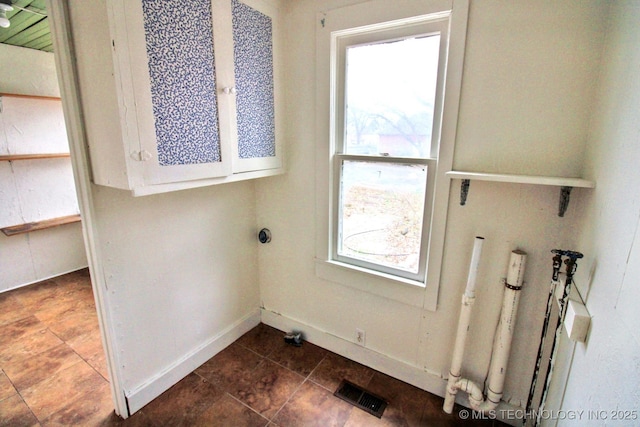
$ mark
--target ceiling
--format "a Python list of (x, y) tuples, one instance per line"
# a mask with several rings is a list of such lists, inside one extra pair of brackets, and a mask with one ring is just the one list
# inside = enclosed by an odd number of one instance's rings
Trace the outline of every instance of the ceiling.
[[(45, 0), (11, 0), (10, 2), (14, 9), (13, 11), (7, 13), (7, 17), (10, 21), (10, 28), (0, 28), (0, 43), (2, 43), (49, 52), (53, 52), (53, 48), (45, 4)], [(4, 0), (0, 3), (9, 3), (9, 0)]]

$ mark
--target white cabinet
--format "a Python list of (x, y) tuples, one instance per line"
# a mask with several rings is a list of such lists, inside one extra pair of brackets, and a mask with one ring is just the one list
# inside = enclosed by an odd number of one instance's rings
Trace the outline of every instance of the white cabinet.
[[(118, 117), (117, 124), (125, 150), (93, 133), (97, 140), (92, 144), (91, 125), (88, 134), (94, 180), (97, 184), (132, 190), (134, 196), (267, 176), (282, 173), (282, 148), (280, 144), (278, 120), (278, 34), (278, 10), (276, 4), (266, 0), (107, 0), (108, 27)], [(93, 132), (105, 131), (94, 127)]]

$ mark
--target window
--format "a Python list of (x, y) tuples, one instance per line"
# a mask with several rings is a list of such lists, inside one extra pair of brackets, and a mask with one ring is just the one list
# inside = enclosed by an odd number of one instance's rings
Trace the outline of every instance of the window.
[[(463, 11), (463, 25), (455, 25), (450, 8), (416, 16), (409, 11), (400, 11), (400, 16), (377, 22), (376, 5), (385, 8), (383, 3), (375, 1), (329, 12), (321, 16), (321, 27), (318, 31), (319, 110), (318, 134), (329, 148), (319, 167), (318, 189), (319, 216), (324, 210), (326, 227), (319, 227), (318, 275), (327, 279), (388, 296), (396, 293), (381, 288), (397, 282), (416, 285), (413, 289), (428, 289), (430, 302), (421, 299), (416, 303), (416, 292), (404, 295), (412, 304), (435, 308), (443, 243), (449, 187), (445, 172), (451, 169), (460, 81), (461, 64), (468, 4)], [(330, 272), (326, 269), (340, 268), (342, 273)], [(326, 131), (320, 126), (323, 122), (330, 128)]]
[(447, 46), (441, 42), (442, 21), (427, 21), (397, 29), (366, 29), (359, 33), (337, 34), (336, 67), (335, 153), (333, 166), (336, 174), (333, 191), (335, 209), (332, 234), (334, 260), (424, 283), (433, 191), (433, 182), (437, 161), (438, 131), (441, 114), (435, 114), (437, 107), (436, 93), (443, 80), (438, 74), (440, 53)]

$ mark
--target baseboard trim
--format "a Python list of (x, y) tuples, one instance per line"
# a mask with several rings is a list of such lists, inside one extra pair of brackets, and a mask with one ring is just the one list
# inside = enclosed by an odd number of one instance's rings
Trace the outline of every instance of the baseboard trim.
[(72, 269), (59, 272), (40, 278), (35, 279), (35, 280), (20, 284), (13, 285), (9, 288), (5, 289), (0, 289), (0, 294), (14, 290), (34, 284), (53, 279), (68, 274), (87, 268), (89, 266), (85, 265), (78, 267), (73, 267)]
[[(369, 349), (300, 321), (289, 318), (281, 314), (262, 308), (261, 313), (262, 323), (285, 332), (295, 331), (302, 332), (305, 340), (352, 360), (438, 396), (444, 397), (448, 380), (439, 375), (408, 364), (400, 360), (394, 359)], [(509, 417), (523, 412), (522, 408), (507, 403), (503, 401), (498, 406), (496, 410), (488, 415), (507, 424), (514, 425), (521, 425), (521, 421), (516, 419), (509, 419)], [(456, 398), (456, 403), (469, 408), (468, 398), (465, 393), (459, 392)]]
[(192, 351), (141, 386), (129, 391), (124, 391), (129, 411), (129, 416), (136, 412), (218, 353), (261, 322), (261, 312), (257, 310), (252, 312), (228, 327), (205, 343)]
[(345, 357), (434, 394), (444, 397), (446, 381), (439, 376), (377, 352), (321, 330), (307, 324), (262, 308), (262, 322), (277, 329), (287, 332), (296, 330), (303, 332), (305, 340)]

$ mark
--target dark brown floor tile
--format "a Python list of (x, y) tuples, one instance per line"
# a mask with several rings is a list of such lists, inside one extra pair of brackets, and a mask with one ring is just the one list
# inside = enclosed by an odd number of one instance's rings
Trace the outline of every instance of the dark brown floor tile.
[(67, 344), (62, 344), (40, 354), (27, 359), (9, 363), (2, 367), (4, 371), (18, 390), (22, 391), (40, 382), (69, 367), (83, 361)]
[(70, 401), (73, 402), (80, 398), (103, 390), (103, 386), (106, 380), (100, 376), (97, 372), (86, 363), (82, 361), (61, 371), (49, 378), (25, 390), (21, 393), (25, 401), (34, 413), (38, 419), (43, 420), (55, 413), (63, 409)]
[(68, 341), (88, 333), (99, 334), (99, 325), (95, 308), (91, 307), (87, 308), (83, 308), (73, 312), (68, 312), (58, 316), (53, 320), (47, 321), (50, 330), (64, 341)]
[(105, 380), (109, 381), (109, 375), (107, 363), (106, 358), (106, 353), (102, 352), (90, 358), (85, 361), (100, 374)]
[(0, 427), (16, 427), (39, 426), (38, 422), (29, 408), (20, 397), (17, 393), (16, 395), (0, 401)]
[[(354, 408), (344, 426), (345, 427), (360, 427), (364, 426), (371, 427), (418, 427), (418, 425), (408, 424), (405, 419), (386, 416), (382, 418), (378, 418), (358, 408)], [(425, 425), (419, 425), (421, 427), (428, 427)]]
[(490, 426), (494, 425), (494, 421), (490, 419), (481, 419), (473, 420), (466, 418), (460, 418), (458, 414), (463, 409), (468, 410), (456, 404), (452, 414), (447, 414), (443, 411), (442, 406), (444, 401), (445, 400), (434, 395), (429, 395), (429, 397), (423, 411), (422, 421), (421, 425), (439, 427), (439, 426), (448, 427)]
[(303, 381), (303, 377), (275, 363), (265, 359), (255, 370), (246, 373), (240, 377), (231, 392), (231, 394), (265, 417), (271, 419), (284, 404), (293, 394)]
[(284, 339), (284, 333), (276, 329), (261, 323), (260, 324), (239, 338), (236, 342), (263, 356), (267, 356), (273, 352)]
[(11, 291), (11, 294), (15, 296), (25, 307), (32, 310), (44, 303), (50, 302), (55, 302), (56, 297), (59, 290), (57, 284), (51, 280), (47, 280), (30, 285)]
[(86, 333), (72, 338), (65, 341), (75, 352), (85, 359), (91, 358), (98, 353), (103, 353), (103, 349), (102, 342), (99, 330), (92, 329)]
[(42, 331), (47, 329), (45, 325), (40, 322), (35, 316), (29, 316), (29, 317), (7, 324), (0, 326), (0, 348), (7, 347), (19, 342), (28, 335)]
[(108, 379), (108, 371), (105, 354), (103, 348), (99, 330), (94, 330), (66, 341), (67, 344), (81, 357), (102, 375), (106, 379)]
[(221, 398), (225, 394), (222, 390), (194, 373), (191, 373), (175, 385), (161, 395), (141, 410), (154, 425), (163, 426), (189, 426), (193, 425), (195, 420), (202, 414), (215, 402)]
[(84, 268), (79, 270), (62, 275), (51, 279), (59, 285), (62, 286), (68, 287), (71, 285), (77, 285), (81, 287), (91, 289), (91, 280), (89, 270), (88, 268)]
[(88, 309), (92, 309), (95, 313), (95, 303), (90, 282), (87, 281), (83, 283), (76, 280), (67, 280), (66, 277), (72, 274), (61, 276), (61, 277), (21, 288), (15, 291), (15, 296), (24, 306), (30, 310), (42, 321), (47, 321), (53, 318), (70, 314), (79, 310)]
[[(262, 324), (256, 327), (134, 415), (125, 420), (115, 415), (107, 378), (107, 366), (100, 338), (88, 270), (76, 272), (0, 295), (0, 426), (38, 425), (34, 412), (45, 426), (78, 425), (111, 427), (122, 426), (256, 426), (280, 427), (301, 426), (440, 426), (493, 425), (491, 421), (460, 420), (458, 413), (462, 408), (456, 405), (454, 415), (447, 415), (442, 410), (442, 399), (306, 342), (299, 348), (284, 344), (283, 332)], [(333, 396), (333, 392), (342, 379), (348, 379), (387, 399), (389, 404), (382, 418), (377, 418)], [(12, 383), (14, 376), (23, 396), (24, 401)], [(54, 332), (65, 340), (70, 350)]]
[(16, 394), (17, 394), (17, 391), (9, 379), (4, 372), (0, 371), (0, 401)]
[(195, 370), (196, 373), (226, 391), (230, 391), (234, 383), (245, 374), (254, 370), (263, 359), (261, 356), (239, 345), (233, 343), (208, 361)]
[(126, 419), (124, 419), (119, 416), (112, 410), (110, 414), (97, 421), (93, 426), (98, 427), (155, 427), (159, 424), (154, 424), (141, 410)]
[(0, 368), (9, 363), (13, 363), (19, 361), (32, 357), (57, 346), (63, 343), (57, 336), (47, 329), (44, 329), (23, 337), (11, 344), (0, 348)]
[(54, 302), (40, 305), (34, 312), (36, 317), (44, 323), (48, 325), (54, 325), (59, 321), (79, 313), (90, 313), (97, 316), (95, 312), (95, 306), (93, 302), (82, 298), (74, 298), (68, 295), (64, 298), (59, 298)]
[(277, 425), (291, 427), (299, 427), (316, 426), (320, 427), (329, 426), (343, 426), (354, 407), (340, 399), (335, 397), (327, 390), (307, 380), (296, 392), (290, 400), (276, 416), (273, 420)]
[(418, 418), (410, 416), (399, 410), (397, 406), (391, 406), (386, 408), (381, 419), (359, 409), (354, 409), (344, 427), (359, 427), (363, 426), (372, 427), (453, 427), (472, 426), (476, 425), (467, 420), (461, 420), (455, 415), (449, 415), (444, 413), (440, 404), (440, 412), (430, 413), (423, 411), (423, 415)]
[(311, 380), (333, 392), (336, 390), (342, 380), (345, 379), (362, 386), (366, 386), (371, 379), (375, 371), (365, 366), (334, 353), (328, 353), (318, 366), (312, 373), (310, 377)]
[(65, 301), (81, 302), (83, 305), (92, 307), (95, 306), (95, 301), (92, 289), (90, 283), (84, 284), (75, 284), (63, 285), (59, 284), (59, 287), (62, 291), (58, 298)]
[(328, 353), (328, 351), (309, 342), (305, 342), (299, 347), (285, 343), (283, 338), (277, 342), (276, 348), (270, 354), (268, 358), (273, 361), (282, 365), (306, 377), (313, 371)]
[[(458, 413), (462, 407), (456, 405), (453, 415), (447, 414), (442, 410), (443, 399), (392, 377), (376, 372), (369, 383), (366, 389), (386, 399), (389, 403), (384, 413), (380, 423), (371, 425), (392, 426), (400, 425), (425, 427), (456, 426), (492, 426), (493, 420), (480, 420), (472, 421), (459, 418)], [(359, 425), (359, 417), (355, 417), (347, 423), (347, 427)]]
[(457, 416), (460, 409), (463, 409), (459, 405), (455, 405), (454, 412), (453, 414), (446, 414), (443, 410), (444, 399), (434, 395), (428, 394), (423, 410), (422, 420), (424, 425), (429, 426), (444, 426), (461, 425), (462, 420)]
[(105, 382), (88, 394), (82, 396), (78, 399), (70, 403), (63, 408), (52, 415), (42, 422), (42, 426), (97, 426), (109, 421), (113, 413), (113, 404), (108, 383)]
[(49, 327), (54, 326), (62, 321), (66, 321), (72, 317), (79, 318), (81, 313), (97, 319), (95, 305), (90, 287), (69, 286), (61, 287), (55, 284), (47, 287), (43, 296), (39, 297), (38, 292), (29, 291), (29, 287), (38, 285), (33, 285), (26, 287), (27, 289), (17, 296), (39, 320)]
[(73, 282), (66, 284), (63, 281), (62, 284), (56, 284), (46, 295), (49, 297), (40, 299), (33, 297), (31, 300), (31, 308), (37, 313), (44, 318), (54, 316), (62, 312), (80, 308), (95, 307), (95, 301), (93, 297), (93, 291), (90, 283), (82, 284)]
[(194, 425), (201, 426), (234, 427), (265, 427), (270, 421), (259, 414), (258, 414), (226, 393), (223, 397), (214, 403), (195, 420)]
[(14, 294), (12, 291), (0, 294), (0, 325), (4, 325), (28, 317), (32, 314), (31, 311), (24, 307)]
[(376, 372), (369, 383), (365, 388), (369, 391), (387, 400), (388, 404), (383, 415), (383, 420), (391, 424), (388, 425), (401, 425), (418, 426), (424, 423), (423, 416), (423, 412), (429, 396), (429, 393), (411, 385), (386, 375)]

